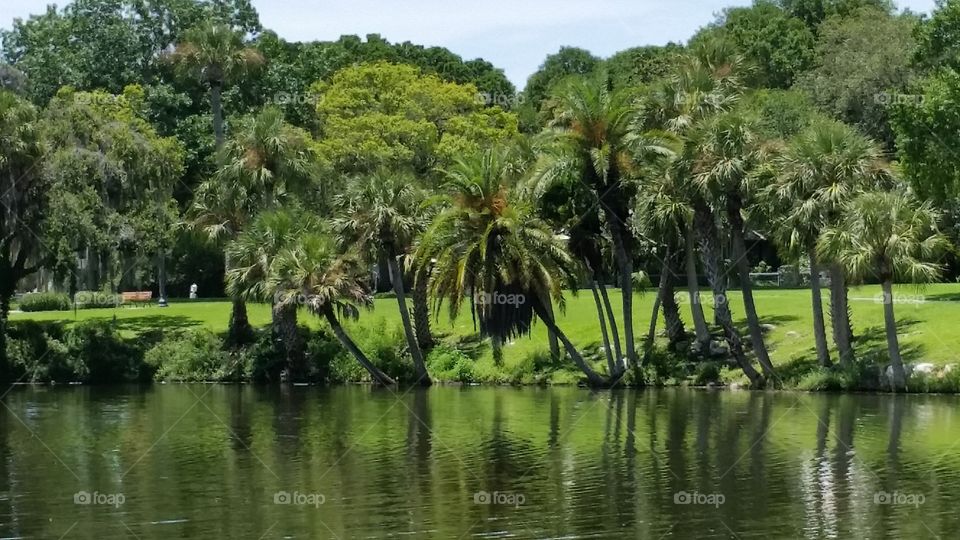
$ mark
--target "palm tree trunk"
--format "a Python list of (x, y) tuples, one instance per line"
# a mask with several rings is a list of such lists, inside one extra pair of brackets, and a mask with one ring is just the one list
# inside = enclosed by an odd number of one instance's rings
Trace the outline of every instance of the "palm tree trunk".
[(905, 372), (899, 346), (892, 290), (892, 279), (885, 279), (882, 284), (884, 299), (884, 312), (886, 335), (893, 377), (891, 382), (894, 391), (901, 391), (905, 389)]
[(814, 334), (819, 366), (828, 367), (832, 365), (826, 337), (824, 317), (822, 303), (820, 278), (817, 258), (815, 248), (811, 248), (808, 252), (811, 275), (810, 279), (813, 311)]
[(673, 254), (668, 247), (663, 263), (659, 291), (658, 295), (662, 305), (668, 340), (671, 348), (675, 348), (676, 345), (686, 339), (686, 330), (679, 311), (679, 306), (676, 299), (674, 286), (671, 277), (674, 273)]
[(852, 330), (847, 295), (847, 288), (844, 270), (839, 264), (834, 263), (830, 265), (831, 282), (830, 286), (831, 298), (830, 306), (832, 327), (835, 343), (839, 351), (841, 365), (850, 367), (854, 358), (854, 352), (852, 344)]
[(763, 381), (761, 376), (746, 357), (743, 350), (742, 339), (733, 322), (727, 299), (727, 293), (725, 277), (720, 266), (718, 239), (719, 235), (714, 222), (712, 213), (705, 201), (700, 200), (695, 203), (695, 226), (700, 248), (701, 260), (714, 296), (715, 319), (723, 329), (732, 354), (743, 371), (750, 381), (752, 386), (762, 386)]
[[(556, 335), (548, 329), (548, 340), (551, 357), (554, 361), (558, 361), (561, 358), (559, 341)], [(554, 311), (552, 301), (549, 297), (544, 300), (545, 308), (551, 317), (554, 317)]]
[(696, 338), (701, 354), (709, 354), (710, 334), (704, 313), (699, 288), (697, 273), (695, 236), (693, 230), (687, 230), (685, 236), (686, 252), (685, 256), (687, 285), (691, 309), (691, 315), (694, 323)]
[(418, 269), (416, 274), (413, 295), (413, 300), (414, 324), (416, 332), (418, 344), (422, 352), (426, 353), (433, 348), (434, 342), (430, 326), (430, 317), (428, 293), (428, 287), (429, 271), (427, 267), (421, 265)]
[(290, 382), (305, 382), (308, 377), (305, 361), (304, 343), (297, 327), (298, 315), (296, 305), (287, 305), (273, 304), (272, 309), (273, 335), (275, 341), (280, 342), (285, 358)]
[(6, 346), (7, 340), (8, 321), (10, 306), (10, 301), (13, 294), (13, 284), (16, 283), (12, 278), (10, 281), (0, 285), (0, 313), (0, 382), (8, 382), (13, 378), (11, 372)]
[(628, 244), (628, 233), (623, 223), (615, 213), (608, 209), (608, 222), (612, 235), (615, 257), (618, 269), (622, 299), (624, 336), (626, 348), (626, 356), (628, 365), (638, 365), (634, 339), (632, 309), (633, 300), (632, 279), (632, 259)]
[(591, 291), (595, 301), (601, 332), (608, 369), (608, 373), (611, 377), (615, 377), (619, 375), (618, 370), (615, 365), (604, 314), (601, 298), (598, 291), (598, 286), (595, 275), (590, 280)]
[(253, 330), (249, 322), (245, 300), (238, 298), (233, 298), (231, 315), (229, 325), (227, 344), (232, 347), (240, 347), (253, 341)]
[(625, 360), (622, 352), (617, 322), (614, 313), (605, 284), (597, 280), (599, 290), (606, 314), (606, 318), (610, 329), (611, 337), (616, 362), (618, 366)]
[(744, 236), (745, 227), (741, 213), (742, 203), (738, 192), (729, 192), (726, 197), (728, 218), (730, 224), (733, 244), (733, 254), (741, 283), (742, 296), (752, 342), (752, 346), (767, 380), (772, 381), (778, 380), (766, 346), (755, 303), (753, 294)]
[(659, 317), (660, 308), (664, 292), (665, 278), (666, 273), (662, 271), (660, 282), (654, 302), (649, 325), (645, 346), (644, 357), (643, 359), (644, 363), (648, 362), (650, 354), (653, 350), (655, 339), (656, 329)]
[(404, 287), (401, 273), (396, 258), (392, 253), (388, 253), (386, 258), (393, 288), (397, 301), (405, 334), (414, 365), (416, 379), (415, 383), (425, 386), (429, 386), (431, 381), (426, 369), (425, 363), (412, 323), (410, 314), (407, 308)]
[(334, 313), (332, 308), (328, 307), (322, 311), (324, 316), (330, 325), (335, 335), (341, 343), (357, 360), (368, 372), (371, 376), (373, 382), (385, 386), (391, 386), (396, 384), (396, 382), (372, 363), (357, 346), (345, 331)]
[(592, 387), (600, 387), (605, 386), (609, 383), (596, 373), (585, 361), (577, 349), (567, 337), (559, 328), (540, 303), (535, 301), (533, 308), (549, 330), (553, 331), (564, 346), (568, 354), (577, 366), (587, 376), (588, 384)]
[(210, 95), (216, 148), (218, 151), (223, 147), (225, 138), (224, 134), (223, 117), (221, 93), (221, 85), (217, 82), (210, 82)]

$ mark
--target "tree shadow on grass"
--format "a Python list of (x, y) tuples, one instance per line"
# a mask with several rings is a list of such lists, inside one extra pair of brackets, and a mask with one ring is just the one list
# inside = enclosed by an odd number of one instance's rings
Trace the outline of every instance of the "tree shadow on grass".
[(930, 302), (960, 302), (960, 291), (955, 293), (943, 293), (931, 295), (924, 295), (924, 300)]
[(183, 316), (170, 316), (162, 314), (153, 314), (136, 317), (122, 318), (113, 319), (113, 323), (118, 330), (122, 332), (127, 332), (138, 335), (162, 333), (180, 331), (197, 327), (201, 325), (202, 321)]
[[(855, 352), (858, 358), (874, 359), (881, 363), (889, 362), (889, 358), (886, 337), (886, 331), (884, 326), (879, 325), (868, 327), (856, 333), (854, 342)], [(903, 361), (907, 363), (922, 360), (926, 349), (925, 345), (918, 343), (905, 343), (900, 339), (900, 350)], [(921, 321), (907, 317), (901, 317), (897, 322), (897, 334), (903, 334), (911, 328), (921, 323)]]

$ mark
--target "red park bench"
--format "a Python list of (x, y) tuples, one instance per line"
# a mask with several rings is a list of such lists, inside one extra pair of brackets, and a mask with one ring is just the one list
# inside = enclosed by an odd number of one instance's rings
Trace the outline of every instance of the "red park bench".
[(152, 299), (152, 291), (134, 291), (132, 292), (125, 292), (121, 293), (122, 301), (123, 304), (148, 304)]

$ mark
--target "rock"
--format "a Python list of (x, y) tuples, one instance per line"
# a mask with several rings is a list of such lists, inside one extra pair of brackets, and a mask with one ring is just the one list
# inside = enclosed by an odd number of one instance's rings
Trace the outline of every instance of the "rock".
[(762, 331), (764, 332), (768, 332), (772, 331), (777, 328), (775, 325), (771, 324), (761, 324), (760, 326)]
[(800, 335), (798, 332), (794, 331), (788, 331), (787, 333), (786, 331), (786, 336), (793, 338), (796, 338), (800, 336)]
[(713, 341), (710, 342), (709, 351), (711, 356), (726, 356), (729, 352), (729, 348), (727, 344), (723, 342)]
[(934, 372), (935, 368), (934, 364), (930, 363), (920, 363), (913, 366), (912, 371), (916, 373), (920, 373), (929, 374)]

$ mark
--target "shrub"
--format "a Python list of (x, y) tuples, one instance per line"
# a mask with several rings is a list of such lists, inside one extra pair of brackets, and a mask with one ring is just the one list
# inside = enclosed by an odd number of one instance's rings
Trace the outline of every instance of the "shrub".
[(19, 300), (18, 304), (21, 311), (28, 312), (53, 311), (67, 311), (71, 309), (72, 304), (68, 295), (63, 293), (47, 292), (39, 292), (37, 293), (27, 293)]
[(474, 361), (463, 352), (458, 349), (444, 345), (437, 345), (428, 355), (426, 360), (428, 370), (433, 377), (440, 381), (468, 383), (474, 381)]
[(696, 365), (695, 372), (693, 380), (693, 384), (697, 386), (704, 386), (708, 384), (719, 384), (721, 381), (720, 366), (717, 362), (705, 361)]
[(236, 366), (237, 362), (232, 355), (223, 349), (223, 341), (219, 336), (207, 330), (191, 330), (166, 338), (155, 345), (145, 353), (145, 363), (156, 370), (155, 375), (156, 380), (175, 381), (224, 381), (237, 379), (238, 370)]
[(338, 356), (349, 355), (336, 338), (329, 330), (324, 328), (319, 330), (310, 332), (306, 344), (308, 363), (311, 371), (309, 379), (319, 381), (327, 381), (330, 376), (332, 363)]
[(18, 321), (10, 324), (7, 345), (8, 360), (15, 378), (28, 382), (67, 382), (78, 380), (76, 367), (72, 361), (63, 340), (64, 329), (62, 323), (27, 321)]
[(144, 355), (143, 349), (121, 337), (113, 321), (92, 320), (75, 324), (67, 329), (64, 339), (72, 361), (76, 363), (78, 375), (82, 381), (97, 383), (144, 381), (149, 380), (151, 373), (143, 361)]

